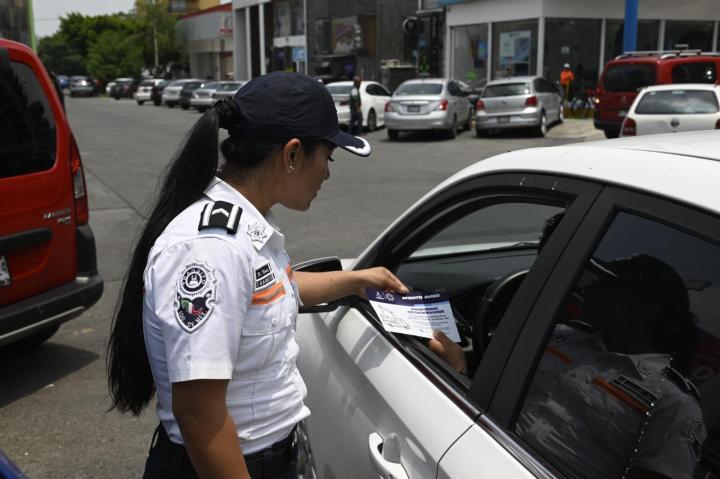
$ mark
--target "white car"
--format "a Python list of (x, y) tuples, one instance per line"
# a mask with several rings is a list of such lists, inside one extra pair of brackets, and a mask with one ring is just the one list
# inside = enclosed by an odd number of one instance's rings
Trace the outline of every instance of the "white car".
[[(391, 95), (387, 88), (381, 84), (373, 81), (361, 81), (360, 92), (361, 108), (363, 120), (363, 127), (370, 131), (372, 131), (380, 127), (384, 126), (384, 112), (385, 106)], [(327, 84), (326, 87), (334, 99), (338, 117), (338, 121), (340, 125), (349, 126), (350, 122), (349, 94), (353, 86), (353, 81), (341, 81)]]
[(179, 104), (180, 97), (180, 93), (185, 83), (192, 82), (202, 82), (205, 80), (197, 79), (182, 79), (180, 80), (176, 80), (174, 81), (164, 88), (162, 95), (162, 104), (166, 105), (167, 107), (171, 108)]
[(145, 101), (151, 101), (152, 88), (165, 80), (159, 79), (151, 78), (142, 80), (139, 84), (137, 90), (133, 95), (138, 105), (143, 105)]
[(195, 90), (192, 94), (190, 101), (190, 106), (196, 109), (200, 112), (204, 112), (213, 106), (214, 102), (213, 97), (214, 93), (225, 84), (231, 83), (232, 82), (220, 81), (212, 82), (207, 83), (202, 87)]
[[(467, 375), (429, 350), (427, 339), (386, 331), (366, 298), (354, 297), (311, 308), (302, 307), (297, 324), (298, 365), (307, 386), (306, 404), (313, 414), (298, 428), (303, 477), (354, 479), (374, 477), (464, 479), (583, 477), (676, 477), (715, 477), (720, 474), (718, 432), (720, 421), (720, 194), (720, 131), (661, 135), (514, 151), (479, 161), (441, 183), (406, 211), (355, 259), (342, 265), (351, 270), (383, 265), (418, 291), (446, 291), (461, 338)], [(328, 271), (342, 267), (337, 258), (306, 262), (294, 270)], [(599, 293), (608, 290), (617, 295), (614, 300), (597, 301)], [(598, 318), (620, 329), (599, 329)], [(570, 354), (582, 346), (587, 355)]]
[(466, 130), (470, 129), (473, 112), (473, 107), (467, 97), (467, 92), (458, 81), (440, 78), (425, 78), (405, 81), (395, 91), (385, 107), (385, 122), (389, 140), (398, 140), (400, 131), (439, 130), (445, 132), (449, 138), (456, 138), (459, 126)]
[(620, 136), (630, 136), (689, 131), (720, 129), (720, 87), (712, 84), (668, 84), (645, 87), (637, 96), (630, 108), (621, 128)]

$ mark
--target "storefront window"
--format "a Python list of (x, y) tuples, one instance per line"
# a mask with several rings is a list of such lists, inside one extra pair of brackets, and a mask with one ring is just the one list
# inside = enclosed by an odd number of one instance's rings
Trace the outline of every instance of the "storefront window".
[(693, 21), (667, 21), (665, 30), (664, 49), (669, 50), (680, 48), (699, 49), (704, 51), (708, 51), (712, 50), (713, 26), (713, 22)]
[(484, 85), (487, 79), (488, 41), (488, 25), (486, 24), (459, 27), (453, 28), (453, 77), (472, 85), (476, 84), (480, 86)]
[(505, 78), (514, 76), (530, 75), (536, 73), (538, 19), (513, 22), (501, 22), (493, 24), (493, 67), (492, 74), (493, 78)]
[[(613, 59), (617, 56), (623, 53), (624, 22), (621, 20), (614, 20), (610, 19), (606, 21), (606, 30), (604, 50), (604, 61), (607, 62)], [(653, 20), (639, 20), (638, 23), (636, 47), (636, 51), (654, 51), (658, 50), (659, 21)]]
[(543, 76), (552, 83), (559, 82), (561, 72), (565, 63), (569, 65), (574, 74), (574, 80), (570, 87), (570, 97), (581, 95), (588, 88), (594, 88), (597, 83), (602, 21), (590, 19), (546, 19), (545, 34), (544, 68)]
[(273, 3), (274, 33), (274, 37), (285, 37), (305, 34), (304, 21), (303, 4), (302, 0), (291, 0), (289, 1), (281, 1)]

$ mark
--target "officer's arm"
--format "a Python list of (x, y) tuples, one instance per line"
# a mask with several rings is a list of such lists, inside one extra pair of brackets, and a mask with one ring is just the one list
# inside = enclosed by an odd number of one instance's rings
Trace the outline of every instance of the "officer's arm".
[(306, 305), (314, 305), (328, 302), (354, 294), (365, 297), (364, 288), (370, 288), (385, 289), (402, 293), (408, 292), (407, 287), (392, 273), (384, 267), (379, 267), (362, 270), (352, 271), (339, 271), (315, 273), (305, 272), (295, 272), (294, 275), (297, 282), (301, 301)]
[(184, 443), (196, 471), (201, 478), (250, 478), (243, 457), (243, 453), (238, 440), (235, 425), (226, 408), (226, 394), (229, 380), (194, 380), (172, 384), (172, 405), (173, 413), (179, 425)]

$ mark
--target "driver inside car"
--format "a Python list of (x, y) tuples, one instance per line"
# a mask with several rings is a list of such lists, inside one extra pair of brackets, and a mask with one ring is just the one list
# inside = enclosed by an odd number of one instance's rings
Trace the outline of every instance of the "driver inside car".
[[(556, 325), (545, 348), (518, 419), (515, 430), (535, 451), (570, 477), (597, 478), (618, 477), (641, 478), (691, 478), (700, 459), (701, 448), (706, 436), (697, 388), (678, 369), (683, 370), (682, 343), (693, 335), (695, 327), (689, 308), (689, 299), (683, 280), (672, 267), (652, 256), (640, 254), (604, 263), (592, 258), (589, 271), (599, 278), (582, 293), (584, 297), (580, 320)], [(441, 333), (436, 333), (428, 346), (458, 372), (467, 368), (463, 350)]]

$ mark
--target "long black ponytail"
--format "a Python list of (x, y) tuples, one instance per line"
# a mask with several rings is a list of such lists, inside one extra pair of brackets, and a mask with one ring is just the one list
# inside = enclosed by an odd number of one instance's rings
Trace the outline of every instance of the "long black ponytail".
[(150, 250), (158, 237), (177, 215), (200, 198), (218, 170), (218, 146), (221, 112), (219, 108), (212, 108), (195, 123), (159, 180), (159, 195), (137, 239), (115, 312), (107, 350), (108, 385), (112, 401), (112, 409), (116, 408), (124, 413), (130, 412), (134, 415), (139, 415), (152, 398), (155, 390), (143, 335), (143, 275)]

